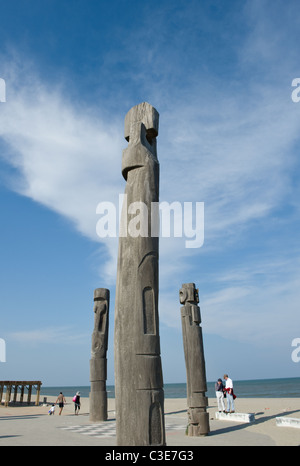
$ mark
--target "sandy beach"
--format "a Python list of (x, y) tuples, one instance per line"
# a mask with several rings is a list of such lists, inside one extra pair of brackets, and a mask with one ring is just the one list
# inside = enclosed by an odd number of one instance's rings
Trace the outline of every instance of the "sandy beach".
[[(186, 399), (165, 399), (165, 415), (167, 446), (266, 446), (300, 446), (300, 429), (289, 427), (276, 427), (276, 417), (285, 416), (300, 419), (300, 403), (298, 398), (241, 398), (236, 400), (236, 412), (255, 414), (255, 424), (245, 424), (215, 419), (216, 405), (216, 399), (209, 399), (210, 434), (206, 437), (199, 438), (186, 436), (185, 431), (187, 423), (186, 404)], [(57, 399), (47, 396), (48, 406), (18, 406), (0, 407), (0, 446), (116, 446), (115, 425), (115, 399), (108, 399), (108, 421), (100, 424), (94, 424), (89, 421), (89, 398), (82, 398), (81, 412), (78, 416), (74, 416), (74, 406), (71, 398), (66, 398), (67, 403), (61, 416), (57, 415), (60, 408), (56, 407), (55, 416), (48, 416), (50, 405)]]

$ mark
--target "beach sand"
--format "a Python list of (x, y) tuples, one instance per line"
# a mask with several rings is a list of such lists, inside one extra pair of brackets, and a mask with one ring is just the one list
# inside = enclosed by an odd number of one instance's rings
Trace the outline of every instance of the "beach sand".
[[(215, 413), (217, 409), (216, 399), (209, 399), (210, 434), (206, 437), (186, 437), (185, 432), (187, 423), (186, 404), (186, 399), (165, 399), (165, 417), (167, 446), (185, 447), (194, 446), (300, 446), (300, 429), (289, 427), (276, 427), (276, 416), (286, 416), (300, 419), (300, 400), (296, 398), (238, 398), (236, 402), (236, 412), (255, 414), (255, 424), (243, 424), (230, 421), (215, 420)], [(61, 416), (57, 416), (60, 408), (56, 407), (55, 416), (49, 416), (48, 411), (51, 404), (55, 402), (56, 398), (48, 396), (47, 401), (50, 406), (13, 406), (5, 407), (0, 405), (0, 446), (116, 446), (115, 425), (115, 399), (108, 399), (108, 410), (109, 418), (107, 422), (95, 424), (89, 421), (89, 398), (81, 398), (82, 404), (79, 416), (74, 416), (74, 405), (71, 398), (66, 398), (67, 403)]]

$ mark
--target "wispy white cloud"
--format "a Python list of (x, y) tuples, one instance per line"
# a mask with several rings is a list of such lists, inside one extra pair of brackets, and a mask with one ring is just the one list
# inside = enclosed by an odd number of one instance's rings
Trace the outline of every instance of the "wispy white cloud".
[(203, 291), (202, 305), (206, 331), (213, 334), (218, 334), (224, 337), (243, 342), (248, 342), (260, 347), (288, 348), (291, 340), (297, 332), (300, 323), (298, 310), (300, 297), (300, 288), (299, 259), (296, 257), (283, 259), (278, 257), (273, 259), (262, 257), (245, 264), (235, 265), (233, 269), (229, 263), (224, 271), (216, 272), (209, 278), (214, 280), (215, 288), (212, 292)]
[(8, 102), (1, 108), (0, 119), (0, 135), (6, 146), (1, 156), (17, 170), (18, 176), (10, 180), (13, 188), (20, 193), (44, 205), (69, 219), (80, 233), (96, 241), (96, 207), (101, 200), (116, 200), (120, 188), (120, 178), (116, 169), (121, 163), (121, 144), (122, 129), (118, 128), (115, 122), (107, 123), (101, 116), (101, 110), (97, 112), (93, 109), (84, 108), (73, 102), (68, 101), (63, 89), (43, 82), (31, 68), (24, 74), (28, 77), (23, 81), (24, 70), (23, 66), (18, 67), (8, 61), (6, 65), (6, 73), (8, 85)]
[(11, 339), (19, 343), (34, 344), (49, 344), (47, 343), (56, 344), (77, 344), (84, 343), (84, 345), (90, 336), (82, 332), (81, 334), (72, 327), (68, 326), (64, 326), (60, 327), (50, 326), (50, 327), (21, 331), (14, 332), (8, 335), (8, 339)]

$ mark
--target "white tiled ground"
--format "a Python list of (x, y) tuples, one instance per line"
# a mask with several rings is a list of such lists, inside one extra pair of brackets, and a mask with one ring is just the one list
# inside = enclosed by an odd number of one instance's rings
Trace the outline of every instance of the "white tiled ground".
[[(95, 438), (112, 437), (116, 437), (116, 425), (115, 421), (109, 421), (98, 424), (78, 425), (66, 427), (59, 427), (61, 429), (84, 435), (92, 436)], [(166, 423), (166, 431), (179, 430), (184, 431), (185, 427), (181, 424), (170, 424)]]

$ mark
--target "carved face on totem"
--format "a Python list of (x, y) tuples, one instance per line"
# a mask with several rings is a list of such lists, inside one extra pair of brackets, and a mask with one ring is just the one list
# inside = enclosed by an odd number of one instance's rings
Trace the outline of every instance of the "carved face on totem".
[(188, 302), (191, 303), (199, 303), (199, 293), (198, 289), (195, 288), (195, 284), (193, 283), (189, 283), (191, 284), (186, 284), (181, 287), (179, 294), (180, 303), (184, 305)]

